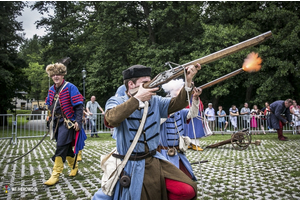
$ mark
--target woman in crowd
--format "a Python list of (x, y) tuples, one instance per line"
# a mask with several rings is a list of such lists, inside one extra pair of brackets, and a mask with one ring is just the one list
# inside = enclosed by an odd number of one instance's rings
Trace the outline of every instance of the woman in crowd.
[(234, 132), (237, 128), (237, 116), (239, 116), (239, 112), (237, 107), (235, 106), (237, 105), (232, 105), (232, 106), (229, 110), (230, 115), (230, 119), (231, 123), (234, 128)]
[(297, 134), (300, 134), (300, 106), (298, 106), (296, 100), (293, 100), (293, 104), (290, 108), (290, 112), (291, 112), (293, 118), (292, 118), (294, 122), (294, 127), (295, 125), (296, 129)]
[(253, 128), (254, 128), (255, 132), (254, 131), (255, 136), (257, 134), (259, 134), (259, 124), (261, 128), (262, 129), (264, 134), (266, 134), (264, 130), (264, 127), (260, 118), (261, 118), (262, 113), (263, 115), (262, 111), (257, 108), (257, 105), (254, 105), (252, 111), (251, 109), (250, 114), (252, 117), (251, 116), (250, 127)]

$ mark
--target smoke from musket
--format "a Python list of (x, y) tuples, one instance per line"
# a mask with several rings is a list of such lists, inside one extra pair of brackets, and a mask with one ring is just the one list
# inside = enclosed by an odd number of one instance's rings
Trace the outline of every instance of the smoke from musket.
[(177, 96), (177, 95), (180, 90), (184, 85), (184, 83), (183, 79), (175, 79), (177, 80), (172, 80), (167, 83), (162, 85), (162, 87), (166, 93), (169, 93), (171, 97), (173, 97)]

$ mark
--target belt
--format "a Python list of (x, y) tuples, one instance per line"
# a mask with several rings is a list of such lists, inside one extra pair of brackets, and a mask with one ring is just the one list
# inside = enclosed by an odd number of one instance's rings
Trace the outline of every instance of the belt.
[(183, 153), (179, 148), (179, 146), (172, 146), (168, 147), (159, 145), (157, 148), (157, 151), (160, 152), (161, 152), (162, 149), (167, 150), (170, 148), (175, 148), (176, 149), (178, 153)]
[(55, 117), (60, 118), (63, 116), (60, 114), (54, 114)]
[[(133, 161), (137, 161), (145, 159), (149, 157), (151, 157), (156, 154), (156, 149), (151, 151), (150, 151), (146, 153), (132, 153), (134, 154), (130, 156), (129, 159), (129, 160)], [(113, 154), (112, 155), (113, 157), (121, 159), (124, 159), (125, 155)]]

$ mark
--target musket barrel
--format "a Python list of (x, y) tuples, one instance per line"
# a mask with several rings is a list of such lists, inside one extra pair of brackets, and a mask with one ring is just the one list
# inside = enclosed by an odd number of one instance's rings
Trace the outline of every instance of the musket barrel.
[(272, 37), (272, 32), (270, 31), (267, 32), (262, 34), (255, 37), (242, 42), (229, 47), (216, 52), (201, 58), (195, 60), (188, 63), (182, 65), (182, 66), (195, 65), (198, 63), (202, 65), (204, 64), (208, 64), (209, 63), (217, 60), (235, 53), (242, 50), (256, 45)]
[(219, 78), (205, 84), (200, 86), (201, 89), (204, 89), (212, 86), (227, 79), (232, 77), (242, 72), (243, 72), (243, 68), (241, 68), (239, 69), (234, 71)]
[[(159, 74), (153, 79), (149, 82), (144, 84), (145, 89), (146, 88), (150, 88), (157, 87), (167, 82), (180, 76), (184, 73), (184, 67), (188, 66), (189, 65), (195, 65), (198, 63), (202, 65), (205, 64), (218, 60), (222, 58), (230, 55), (242, 50), (256, 45), (272, 37), (272, 33), (273, 32), (269, 31), (267, 32), (262, 34), (255, 37), (234, 45), (221, 50), (206, 56), (184, 64), (180, 66), (180, 70), (173, 74), (169, 77), (165, 77), (163, 78), (158, 75), (162, 75), (166, 73), (164, 72)], [(203, 89), (211, 86), (222, 81), (234, 76), (242, 71), (242, 68), (211, 82), (201, 86), (199, 86)], [(138, 87), (129, 91), (130, 94), (133, 95), (138, 91)]]

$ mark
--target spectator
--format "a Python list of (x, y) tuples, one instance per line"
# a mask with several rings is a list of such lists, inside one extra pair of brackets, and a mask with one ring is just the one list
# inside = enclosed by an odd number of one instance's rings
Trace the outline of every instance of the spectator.
[(297, 134), (300, 134), (300, 106), (298, 106), (296, 100), (293, 100), (293, 104), (294, 105), (290, 106), (290, 111), (292, 115), (292, 120), (293, 118), (294, 125), (296, 128)]
[(264, 134), (266, 134), (264, 130), (264, 129), (261, 119), (262, 111), (257, 108), (257, 105), (254, 105), (252, 110), (251, 111), (251, 116), (252, 116), (250, 124), (251, 128), (254, 128), (255, 131), (258, 131), (253, 133), (255, 134), (253, 135), (259, 134), (258, 127), (260, 126), (263, 131)]
[[(86, 107), (88, 115), (89, 113), (89, 118), (91, 129), (90, 127), (91, 131), (91, 137), (94, 137), (94, 133), (98, 130), (96, 130), (97, 112), (97, 108), (99, 108), (99, 109), (102, 113), (103, 114), (104, 114), (104, 110), (101, 107), (96, 100), (96, 98), (97, 97), (93, 96), (91, 97), (91, 101), (87, 102), (87, 106)], [(96, 134), (95, 135), (96, 137), (100, 137)]]
[(215, 111), (213, 107), (212, 109), (212, 103), (209, 103), (208, 106), (208, 108), (206, 108), (205, 113), (204, 113), (208, 120), (209, 128), (212, 130), (210, 131), (214, 131), (214, 128), (215, 124), (214, 126), (215, 116)]
[(265, 110), (264, 113), (267, 125), (267, 127), (271, 133), (272, 130), (273, 132), (274, 130), (271, 125), (270, 120), (270, 114), (271, 110), (270, 109), (270, 105), (268, 105)]
[[(222, 131), (222, 127), (224, 126), (225, 123), (224, 131), (226, 132), (226, 129), (228, 125), (228, 123), (225, 119), (226, 115), (226, 113), (222, 108), (222, 106), (219, 106), (218, 108), (219, 110), (217, 112), (218, 120), (218, 124), (221, 132)], [(222, 134), (223, 135), (224, 135), (223, 131)]]
[(231, 123), (234, 128), (234, 132), (237, 128), (237, 116), (239, 116), (238, 108), (236, 108), (236, 105), (231, 105), (233, 106), (229, 109), (230, 115), (230, 119)]
[(89, 129), (88, 130), (89, 121), (89, 117), (88, 119), (89, 114), (90, 113), (88, 113), (86, 108), (84, 108), (83, 111), (83, 124), (85, 131), (86, 129), (88, 134), (89, 133), (92, 131)]
[(250, 117), (250, 110), (248, 106), (248, 103), (244, 103), (244, 107), (241, 109), (241, 113), (239, 114), (244, 115), (243, 118), (243, 128), (247, 129), (248, 127), (249, 129)]
[(265, 110), (269, 105), (269, 103), (267, 102), (265, 102), (265, 108), (264, 106), (261, 110), (263, 113)]

